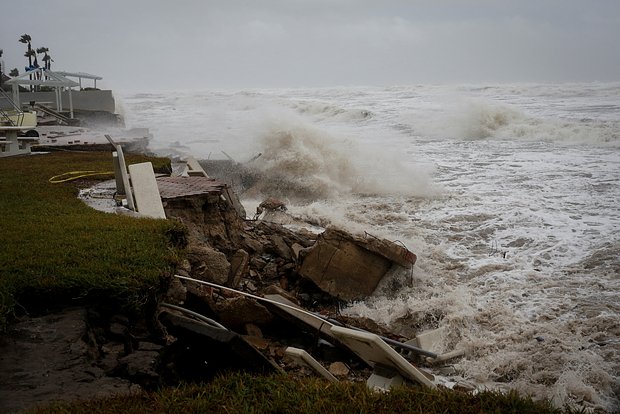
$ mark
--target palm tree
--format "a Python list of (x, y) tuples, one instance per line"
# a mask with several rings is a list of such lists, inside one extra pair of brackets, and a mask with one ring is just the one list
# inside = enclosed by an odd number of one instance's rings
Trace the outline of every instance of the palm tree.
[(9, 76), (14, 77), (15, 77), (19, 76), (19, 72), (17, 68), (14, 68), (10, 71)]
[(43, 59), (41, 60), (43, 60), (45, 64), (44, 65), (45, 69), (50, 70), (51, 70), (51, 62), (53, 62), (54, 61), (49, 54), (46, 53)]
[(25, 55), (24, 56), (28, 57), (29, 63), (29, 68), (32, 64), (31, 56), (32, 58), (31, 50), (32, 52), (31, 43), (31, 36), (27, 34), (25, 34), (20, 37), (19, 42), (26, 44), (27, 44), (27, 51)]
[[(27, 52), (23, 55), (27, 57), (28, 57), (28, 61), (29, 63), (28, 67), (29, 69), (32, 65), (32, 60), (31, 60), (33, 52), (31, 46), (31, 36), (27, 34), (25, 34), (20, 37), (19, 42), (26, 44), (27, 44)], [(32, 80), (32, 74), (28, 77)], [(30, 88), (31, 92), (32, 90), (32, 85)]]
[(41, 47), (36, 49), (36, 53), (39, 54), (43, 53), (45, 57), (41, 58), (44, 63), (44, 69), (49, 70), (51, 65), (50, 64), (51, 57), (48, 54), (49, 49), (46, 47)]
[[(27, 57), (28, 57), (29, 61), (30, 62), (32, 62), (32, 57), (35, 57), (36, 60), (36, 52), (32, 49), (24, 53), (24, 56)], [(29, 66), (33, 66), (32, 63), (29, 64), (31, 65)]]
[(3, 53), (3, 49), (0, 49), (0, 89), (2, 89), (2, 85), (4, 74), (4, 63), (2, 59), (1, 60)]

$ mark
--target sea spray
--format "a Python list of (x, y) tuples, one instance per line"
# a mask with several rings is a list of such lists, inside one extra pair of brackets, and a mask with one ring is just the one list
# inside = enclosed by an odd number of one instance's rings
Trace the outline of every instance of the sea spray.
[(432, 186), (429, 170), (422, 168), (404, 164), (387, 150), (380, 152), (366, 144), (356, 141), (354, 137), (336, 135), (322, 128), (314, 126), (304, 119), (289, 112), (286, 117), (270, 117), (264, 121), (262, 131), (254, 142), (254, 149), (261, 154), (245, 167), (255, 172), (259, 176), (258, 191), (266, 196), (275, 196), (293, 199), (310, 201), (335, 198), (350, 194), (400, 194), (424, 196), (432, 194), (438, 190)]

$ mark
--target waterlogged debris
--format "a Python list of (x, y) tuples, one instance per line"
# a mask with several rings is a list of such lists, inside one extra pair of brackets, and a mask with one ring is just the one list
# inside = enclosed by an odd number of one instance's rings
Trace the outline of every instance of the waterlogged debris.
[(401, 383), (403, 378), (419, 383), (430, 388), (436, 388), (434, 382), (397, 352), (384, 341), (378, 335), (370, 333), (337, 326), (331, 326), (331, 331), (339, 340), (354, 352), (374, 369), (372, 376), (368, 379), (367, 384), (371, 389), (388, 390), (392, 387)]
[(307, 367), (311, 369), (319, 375), (323, 377), (332, 382), (338, 382), (338, 380), (333, 372), (331, 372), (331, 365), (329, 370), (325, 369), (322, 365), (307, 352), (305, 350), (293, 347), (288, 347), (285, 351), (288, 356), (298, 365)]
[(369, 236), (365, 237), (355, 236), (343, 231), (329, 227), (318, 239), (313, 247), (305, 251), (300, 252), (301, 264), (299, 271), (300, 275), (311, 280), (324, 291), (340, 299), (347, 300), (358, 300), (371, 295), (381, 280), (394, 264), (405, 267), (410, 267), (416, 262), (416, 256), (406, 248), (390, 241)]
[(227, 329), (199, 321), (164, 310), (159, 314), (159, 320), (176, 339), (174, 343), (168, 347), (162, 357), (165, 362), (170, 375), (193, 380), (206, 380), (223, 370), (236, 369), (265, 374), (280, 371), (279, 365), (266, 357), (240, 335)]
[(276, 198), (268, 198), (260, 203), (257, 209), (257, 214), (261, 214), (264, 210), (268, 210), (285, 211), (287, 210), (285, 203), (283, 201)]

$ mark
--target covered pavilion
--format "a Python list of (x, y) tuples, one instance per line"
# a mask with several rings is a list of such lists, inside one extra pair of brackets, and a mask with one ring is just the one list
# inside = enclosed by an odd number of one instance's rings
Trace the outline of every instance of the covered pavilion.
[(53, 72), (42, 68), (36, 68), (11, 79), (5, 83), (12, 86), (13, 100), (18, 107), (21, 107), (19, 87), (23, 85), (40, 86), (54, 88), (56, 100), (56, 111), (60, 112), (63, 111), (62, 98), (61, 93), (64, 89), (68, 90), (70, 118), (74, 118), (73, 101), (71, 92), (73, 87), (79, 86), (79, 83), (69, 79), (57, 72)]

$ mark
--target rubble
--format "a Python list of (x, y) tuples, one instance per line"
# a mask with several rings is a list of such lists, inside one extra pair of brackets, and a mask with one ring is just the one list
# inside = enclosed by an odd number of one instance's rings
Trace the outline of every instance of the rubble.
[(215, 326), (164, 310), (159, 316), (159, 320), (165, 325), (169, 333), (176, 337), (175, 342), (166, 348), (161, 356), (165, 371), (164, 375), (168, 378), (178, 379), (203, 380), (209, 378), (225, 369), (242, 369), (247, 371), (266, 374), (280, 370), (279, 366), (270, 359), (266, 357), (240, 335), (227, 329)]
[[(158, 177), (157, 184), (166, 218), (183, 224), (188, 233), (186, 254), (176, 270), (177, 276), (170, 279), (166, 303), (162, 303), (153, 330), (159, 330), (165, 346), (134, 341), (130, 330), (120, 322), (110, 326), (109, 335), (124, 344), (122, 349), (110, 345), (100, 361), (106, 371), (149, 386), (157, 382), (172, 383), (181, 380), (205, 381), (223, 370), (247, 370), (253, 372), (272, 372), (303, 365), (327, 379), (368, 380), (369, 387), (385, 389), (407, 380), (435, 387), (432, 377), (411, 363), (432, 365), (439, 355), (417, 347), (442, 340), (440, 333), (423, 335), (409, 342), (392, 334), (369, 319), (340, 317), (337, 310), (343, 301), (361, 300), (372, 294), (381, 280), (397, 268), (408, 269), (416, 263), (416, 256), (403, 245), (367, 234), (355, 235), (336, 228), (318, 229), (311, 225), (306, 226), (288, 215), (284, 201), (269, 198), (260, 204), (254, 219), (247, 219), (237, 197), (227, 184), (212, 178), (197, 165), (186, 176)], [(359, 341), (372, 345), (369, 349), (359, 350)], [(457, 353), (446, 353), (441, 358), (451, 357)]]
[(338, 229), (328, 228), (319, 238), (311, 249), (300, 252), (301, 265), (299, 271), (300, 275), (311, 280), (327, 293), (344, 300), (359, 300), (372, 294), (378, 284), (394, 264), (410, 267), (415, 263), (415, 255), (403, 247), (386, 240), (370, 237), (364, 238), (354, 236)]

